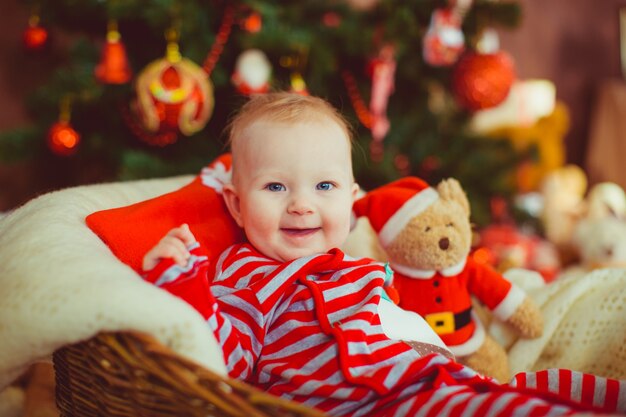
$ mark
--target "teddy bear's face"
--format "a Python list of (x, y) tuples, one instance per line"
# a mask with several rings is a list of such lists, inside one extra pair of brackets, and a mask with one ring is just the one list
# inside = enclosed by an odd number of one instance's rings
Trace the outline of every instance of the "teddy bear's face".
[(600, 219), (591, 219), (583, 220), (577, 225), (574, 243), (579, 251), (583, 265), (589, 268), (616, 267), (626, 267), (626, 222), (616, 218), (608, 217)]
[(469, 253), (471, 242), (471, 226), (467, 214), (460, 205), (453, 201), (446, 201), (440, 200), (410, 220), (408, 224), (386, 249), (390, 262), (403, 265), (414, 269), (433, 270), (439, 270), (459, 264)]

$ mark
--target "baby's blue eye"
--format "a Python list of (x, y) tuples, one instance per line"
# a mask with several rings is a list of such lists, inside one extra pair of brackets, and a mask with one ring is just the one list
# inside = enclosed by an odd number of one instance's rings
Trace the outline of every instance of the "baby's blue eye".
[(265, 186), (266, 189), (272, 192), (276, 192), (283, 191), (285, 190), (285, 186), (283, 184), (277, 183), (271, 183)]
[(317, 183), (316, 190), (327, 191), (328, 191), (334, 188), (334, 186), (332, 183), (328, 182), (322, 182), (318, 184)]

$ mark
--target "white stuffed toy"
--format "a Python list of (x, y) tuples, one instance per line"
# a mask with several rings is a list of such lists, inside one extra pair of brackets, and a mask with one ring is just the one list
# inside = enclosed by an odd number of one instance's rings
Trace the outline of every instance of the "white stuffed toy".
[(626, 267), (626, 220), (612, 216), (601, 218), (589, 218), (580, 221), (576, 227), (573, 242), (579, 253), (581, 266), (587, 270), (610, 267)]
[(621, 187), (613, 183), (606, 182), (594, 185), (589, 192), (584, 202), (583, 215), (575, 225), (571, 242), (578, 255), (578, 263), (565, 271), (561, 276), (566, 277), (583, 274), (595, 269), (604, 268), (626, 268), (626, 195)]

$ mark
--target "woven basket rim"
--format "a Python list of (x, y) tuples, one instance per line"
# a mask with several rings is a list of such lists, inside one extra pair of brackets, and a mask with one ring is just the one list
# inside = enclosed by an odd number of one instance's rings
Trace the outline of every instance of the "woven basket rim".
[(162, 343), (154, 336), (144, 332), (130, 330), (113, 332), (104, 331), (87, 340), (63, 347), (55, 352), (53, 357), (56, 374), (56, 389), (57, 405), (63, 417), (78, 416), (166, 416), (173, 412), (177, 415), (231, 417), (324, 417), (324, 413), (314, 408), (267, 393), (243, 381), (220, 375), (188, 358), (183, 357)]

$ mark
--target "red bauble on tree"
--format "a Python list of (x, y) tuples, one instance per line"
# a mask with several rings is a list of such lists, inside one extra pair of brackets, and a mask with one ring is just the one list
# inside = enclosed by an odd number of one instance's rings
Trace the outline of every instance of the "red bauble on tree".
[(81, 138), (79, 133), (75, 130), (73, 128), (70, 123), (71, 113), (71, 100), (70, 96), (65, 96), (60, 103), (60, 112), (58, 121), (52, 125), (48, 131), (47, 142), (49, 149), (55, 154), (61, 156), (71, 156), (77, 152), (79, 143)]
[(78, 145), (80, 141), (80, 135), (72, 127), (69, 121), (59, 121), (52, 125), (48, 132), (48, 145), (51, 151), (57, 155), (62, 156), (70, 156), (76, 153), (78, 149)]
[(29, 19), (29, 24), (23, 33), (23, 42), (25, 47), (29, 50), (35, 51), (43, 49), (46, 45), (49, 37), (48, 31), (44, 28), (40, 26), (40, 19), (37, 14), (33, 14)]
[(493, 53), (486, 53), (468, 52), (461, 57), (454, 69), (452, 76), (452, 91), (459, 105), (471, 111), (475, 111), (496, 106), (505, 100), (516, 77), (513, 60), (506, 52), (500, 51)]
[(247, 32), (252, 33), (257, 33), (261, 31), (262, 27), (262, 17), (259, 13), (255, 11), (251, 11), (244, 17), (240, 21), (240, 27)]

